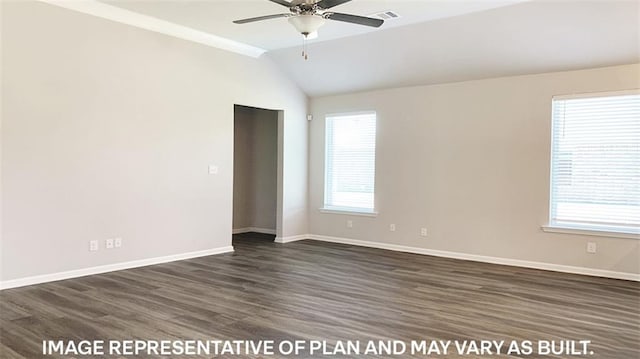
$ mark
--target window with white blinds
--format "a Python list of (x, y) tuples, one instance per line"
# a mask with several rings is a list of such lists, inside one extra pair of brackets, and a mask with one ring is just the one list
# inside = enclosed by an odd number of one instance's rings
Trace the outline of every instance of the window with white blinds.
[(604, 94), (553, 98), (552, 110), (552, 136), (550, 226), (556, 227), (628, 233), (639, 233), (640, 227), (640, 92), (625, 92)]
[(371, 112), (339, 115), (330, 115), (326, 117), (325, 190), (325, 200), (324, 209), (331, 210), (361, 212), (374, 212), (375, 168), (376, 128), (376, 112)]

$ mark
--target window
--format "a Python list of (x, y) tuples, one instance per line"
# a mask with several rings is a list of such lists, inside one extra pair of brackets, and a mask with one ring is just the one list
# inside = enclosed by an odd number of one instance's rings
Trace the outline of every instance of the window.
[(552, 112), (552, 145), (551, 168), (550, 227), (628, 233), (640, 233), (640, 92), (625, 92), (583, 96), (557, 97), (553, 99)]
[(339, 115), (329, 115), (326, 119), (325, 192), (324, 210), (329, 210), (370, 213), (374, 213), (375, 165), (376, 119), (376, 112), (367, 112)]

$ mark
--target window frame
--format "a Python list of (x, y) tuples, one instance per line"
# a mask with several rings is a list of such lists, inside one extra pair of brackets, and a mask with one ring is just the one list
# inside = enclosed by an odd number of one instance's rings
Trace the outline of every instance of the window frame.
[(542, 226), (543, 231), (547, 232), (569, 234), (576, 234), (607, 237), (624, 238), (640, 239), (640, 227), (636, 228), (621, 226), (612, 226), (588, 224), (589, 223), (582, 224), (577, 222), (565, 221), (557, 221), (552, 218), (553, 214), (554, 198), (554, 171), (553, 173), (556, 146), (554, 130), (555, 129), (554, 104), (555, 101), (575, 99), (585, 99), (603, 97), (612, 97), (630, 95), (640, 95), (640, 89), (631, 89), (627, 90), (598, 92), (563, 95), (558, 95), (552, 96), (551, 103), (550, 151), (549, 164), (549, 193), (548, 220), (547, 224)]
[[(377, 150), (378, 145), (377, 141), (378, 113), (374, 110), (366, 110), (364, 111), (358, 111), (335, 113), (329, 113), (324, 116), (324, 172), (323, 195), (323, 202), (322, 207), (318, 210), (322, 213), (331, 214), (354, 215), (370, 217), (374, 217), (378, 216), (377, 207), (376, 188)], [(329, 151), (329, 131), (327, 130), (329, 118), (355, 116), (360, 115), (373, 115), (375, 120), (376, 137), (374, 143), (374, 153), (373, 204), (372, 208), (337, 206), (328, 205), (328, 197), (329, 193), (328, 184), (330, 183), (328, 167), (329, 163), (328, 157)]]

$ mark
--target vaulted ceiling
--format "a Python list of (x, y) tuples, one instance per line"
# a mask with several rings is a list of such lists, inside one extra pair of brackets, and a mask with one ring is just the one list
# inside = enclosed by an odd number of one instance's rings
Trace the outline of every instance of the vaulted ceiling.
[(301, 37), (284, 18), (241, 25), (232, 24), (235, 19), (287, 12), (286, 8), (266, 0), (209, 0), (205, 1), (105, 0), (108, 4), (214, 35), (268, 50), (266, 54), (291, 76), (308, 95), (315, 96), (372, 89), (451, 82), (514, 75), (578, 69), (640, 62), (640, 1), (636, 0), (416, 0), (355, 0), (339, 6), (336, 11), (364, 15), (369, 15), (390, 10), (399, 14), (400, 18), (388, 21), (379, 29), (331, 21), (320, 29), (319, 38), (308, 43), (309, 58), (306, 62), (301, 56)]
[[(233, 20), (288, 12), (287, 8), (268, 0), (150, 0), (103, 0), (109, 4), (223, 37), (268, 50), (281, 49), (300, 45), (303, 37), (283, 18), (275, 19), (240, 25), (234, 24)], [(526, 0), (469, 0), (463, 1), (451, 0), (354, 0), (331, 9), (340, 12), (366, 16), (391, 10), (399, 14), (399, 18), (386, 23), (379, 29), (331, 21), (320, 29), (320, 36), (313, 42), (320, 42), (367, 33), (443, 18), (456, 16), (522, 2)]]
[(309, 95), (316, 96), (381, 88), (443, 83), (515, 75), (582, 69), (640, 62), (640, 1), (595, 1), (535, 1), (449, 18), (400, 27), (363, 35), (319, 43), (309, 48), (309, 61), (302, 61), (297, 47), (267, 53), (289, 73)]

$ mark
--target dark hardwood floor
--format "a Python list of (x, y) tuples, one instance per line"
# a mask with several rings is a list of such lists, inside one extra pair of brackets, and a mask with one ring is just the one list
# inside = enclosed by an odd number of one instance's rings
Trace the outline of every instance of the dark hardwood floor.
[(640, 283), (550, 272), (409, 254), (306, 240), (284, 245), (272, 243), (273, 236), (247, 234), (234, 237), (235, 253), (212, 256), (8, 290), (0, 292), (0, 358), (37, 358), (42, 356), (42, 339), (207, 339), (368, 340), (372, 339), (431, 340), (497, 339), (502, 340), (591, 340), (595, 358), (640, 359)]

